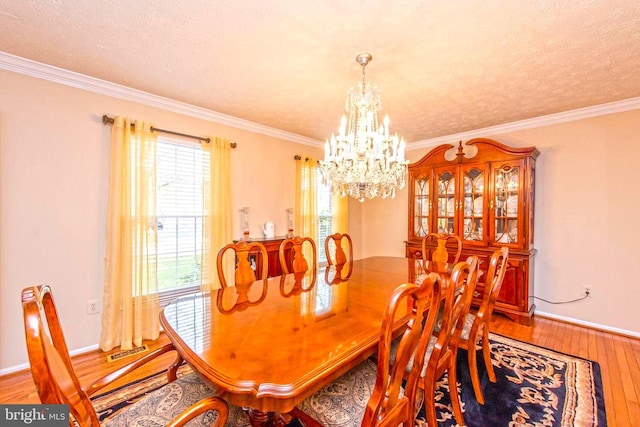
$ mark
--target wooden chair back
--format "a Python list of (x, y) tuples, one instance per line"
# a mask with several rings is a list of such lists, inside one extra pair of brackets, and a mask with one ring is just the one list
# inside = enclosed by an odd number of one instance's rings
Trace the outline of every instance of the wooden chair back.
[[(253, 284), (257, 280), (256, 274), (251, 262), (253, 258), (257, 264), (259, 261), (262, 265), (260, 279), (266, 280), (268, 276), (268, 261), (266, 247), (261, 242), (253, 242), (239, 241), (241, 242), (228, 244), (219, 250), (217, 257), (217, 271), (221, 286), (224, 288), (230, 286), (225, 268), (224, 261), (225, 254), (230, 251), (234, 253), (235, 257), (235, 271), (234, 281), (231, 286), (244, 286)], [(260, 257), (260, 259), (249, 257), (254, 254)]]
[(441, 334), (444, 338), (438, 337), (440, 341), (453, 351), (462, 330), (465, 318), (470, 308), (477, 281), (479, 270), (478, 268), (479, 260), (478, 256), (471, 256), (465, 261), (457, 263), (452, 272), (450, 282), (446, 292), (446, 296), (442, 314)]
[[(88, 395), (82, 388), (73, 368), (64, 336), (59, 320), (51, 289), (45, 284), (24, 289), (21, 294), (28, 355), (33, 379), (40, 401), (47, 404), (67, 404), (74, 419), (82, 426), (100, 426), (98, 418)], [(70, 426), (74, 425), (70, 419)]]
[[(21, 293), (27, 349), (33, 379), (41, 404), (69, 404), (69, 427), (100, 427), (99, 419), (90, 399), (98, 392), (118, 383), (124, 377), (160, 356), (176, 350), (173, 344), (166, 344), (154, 349), (149, 353), (102, 376), (90, 384), (85, 384), (83, 389), (74, 370), (59, 320), (51, 288), (47, 284), (25, 288)], [(163, 425), (183, 425), (188, 422), (196, 425), (203, 425), (199, 422), (193, 423), (195, 417), (209, 410), (218, 411), (218, 418), (214, 424), (216, 426), (225, 425), (228, 415), (228, 406), (226, 402), (211, 392), (200, 390), (191, 396), (194, 400), (191, 405), (187, 402), (174, 401), (164, 407), (169, 415), (175, 409), (177, 414), (170, 421), (168, 417), (160, 417)], [(184, 360), (179, 353), (167, 370), (167, 382), (174, 382), (177, 378), (177, 370)], [(157, 423), (159, 416), (142, 411), (136, 415), (141, 426), (146, 422)], [(121, 420), (112, 419), (113, 424), (119, 424)], [(138, 401), (135, 405), (140, 405), (144, 401)], [(155, 401), (148, 404), (154, 406)]]
[[(445, 263), (455, 264), (459, 262), (462, 248), (462, 241), (457, 235), (448, 235), (433, 233), (428, 233), (422, 240), (422, 252), (423, 262), (431, 261), (432, 262), (439, 262), (439, 260), (433, 258), (434, 257), (439, 248), (439, 241), (443, 241), (444, 245), (440, 246), (446, 255), (446, 259)], [(455, 252), (452, 259), (448, 251), (452, 246), (455, 250)]]
[[(348, 263), (353, 263), (353, 245), (352, 240), (349, 234), (334, 233), (326, 237), (324, 244), (328, 265), (336, 265)], [(343, 245), (344, 241), (346, 248), (346, 253)]]
[[(405, 283), (396, 288), (389, 299), (384, 312), (378, 349), (377, 372), (375, 385), (367, 405), (361, 426), (370, 427), (396, 427), (400, 425), (407, 427), (415, 427), (417, 385), (420, 378), (421, 364), (413, 363), (403, 391), (401, 391), (404, 377), (410, 362), (414, 356), (423, 335), (431, 335), (437, 315), (437, 308), (440, 297), (442, 280), (435, 272), (425, 277), (420, 285)], [(393, 333), (398, 317), (399, 309), (409, 307), (407, 327), (401, 336), (393, 362), (391, 362), (391, 353)]]
[[(417, 351), (421, 358), (429, 357), (427, 360), (420, 361), (419, 366), (423, 367), (423, 373), (421, 386), (425, 391), (425, 399), (424, 403), (427, 420), (427, 425), (437, 425), (435, 410), (435, 385), (443, 373), (447, 370), (449, 379), (454, 385), (456, 381), (456, 363), (458, 343), (466, 315), (470, 307), (478, 276), (478, 256), (471, 256), (465, 261), (460, 262), (455, 265), (443, 292), (444, 296), (439, 307), (439, 315), (441, 319), (438, 332), (435, 337), (423, 335)], [(449, 387), (454, 415), (457, 423), (463, 425), (464, 420), (457, 387)], [(431, 347), (431, 351), (427, 356), (427, 350)]]
[[(217, 305), (219, 310), (224, 313), (228, 313), (236, 311), (241, 311), (252, 305), (258, 304), (265, 299), (268, 287), (268, 255), (265, 247), (261, 242), (242, 242), (228, 244), (219, 250), (217, 257), (217, 271), (221, 287), (217, 293)], [(228, 280), (225, 262), (225, 255), (229, 257), (230, 253), (234, 256), (235, 264), (233, 284)], [(252, 287), (261, 285), (261, 291), (252, 299), (249, 295)], [(262, 267), (258, 269), (261, 273), (260, 277), (256, 279), (256, 273), (254, 269), (259, 262)], [(235, 296), (235, 301), (228, 303), (229, 295)], [(230, 287), (235, 287), (230, 292), (226, 289)], [(253, 266), (250, 260), (255, 260)]]
[(481, 344), (483, 357), (488, 376), (491, 382), (497, 382), (491, 358), (491, 351), (489, 341), (489, 327), (494, 306), (499, 294), (507, 268), (509, 251), (506, 246), (493, 252), (491, 257), (484, 289), (484, 296), (476, 313), (467, 315), (465, 326), (459, 340), (459, 347), (467, 350), (469, 372), (477, 401), (481, 404), (485, 403), (483, 392), (477, 365), (477, 343)]
[[(293, 238), (284, 239), (281, 243), (279, 249), (279, 257), (283, 274), (292, 274), (305, 273), (311, 269), (316, 269), (317, 265), (317, 252), (316, 245), (313, 239), (309, 237), (294, 236)], [(288, 249), (293, 250), (293, 255), (292, 260), (288, 264), (286, 253)], [(304, 253), (305, 246), (309, 251), (311, 259), (307, 260)]]
[[(352, 240), (349, 234), (336, 233), (326, 237), (324, 245), (328, 266), (325, 272), (325, 282), (332, 284), (340, 283), (350, 278), (353, 270), (353, 247)], [(343, 242), (346, 248), (346, 252), (343, 246)]]
[(493, 309), (498, 298), (499, 294), (505, 275), (508, 263), (509, 250), (506, 246), (494, 251), (491, 257), (485, 282), (483, 299), (478, 309), (475, 322), (479, 323), (481, 322), (488, 325), (491, 320)]
[[(283, 281), (281, 281), (281, 293), (285, 292), (286, 294), (291, 295), (296, 293), (300, 290), (308, 290), (315, 286), (317, 279), (317, 250), (316, 245), (313, 239), (308, 237), (293, 236), (295, 237), (284, 239), (281, 243), (279, 249), (279, 258), (283, 275), (293, 274), (294, 277), (293, 292), (283, 291)], [(308, 261), (305, 257), (305, 250), (311, 258)], [(308, 283), (304, 285), (305, 276), (309, 277)], [(293, 251), (293, 256), (290, 255), (290, 251)]]

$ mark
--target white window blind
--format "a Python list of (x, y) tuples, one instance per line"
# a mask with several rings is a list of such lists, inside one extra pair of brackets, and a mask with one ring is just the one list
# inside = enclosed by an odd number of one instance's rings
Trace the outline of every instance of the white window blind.
[(179, 295), (199, 290), (202, 260), (203, 172), (209, 165), (209, 156), (197, 144), (179, 143), (160, 139), (157, 148), (157, 172), (156, 183), (157, 187), (156, 198), (158, 250), (157, 254), (158, 270), (157, 274), (161, 305), (164, 305)]

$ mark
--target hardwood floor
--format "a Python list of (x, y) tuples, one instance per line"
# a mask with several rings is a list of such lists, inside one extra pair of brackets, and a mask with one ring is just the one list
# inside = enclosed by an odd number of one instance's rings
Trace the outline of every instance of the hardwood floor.
[[(500, 315), (495, 315), (492, 325), (492, 331), (507, 336), (541, 346), (598, 362), (601, 369), (608, 425), (619, 427), (633, 427), (640, 426), (640, 340), (570, 324), (536, 316), (530, 326), (519, 325)], [(39, 403), (29, 370), (0, 377), (0, 403)], [(106, 363), (106, 354), (95, 351), (74, 357), (74, 366), (83, 386), (127, 362), (127, 358), (120, 362)], [(173, 354), (139, 372), (138, 376), (145, 376), (158, 371), (169, 364)], [(167, 342), (166, 337), (162, 336), (158, 343), (146, 343), (151, 347)]]

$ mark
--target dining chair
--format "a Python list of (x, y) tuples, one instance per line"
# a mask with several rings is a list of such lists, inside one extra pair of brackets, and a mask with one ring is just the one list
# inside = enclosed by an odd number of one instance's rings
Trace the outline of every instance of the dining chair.
[(257, 262), (261, 263), (263, 267), (259, 269), (261, 272), (261, 280), (266, 281), (268, 277), (268, 255), (265, 246), (259, 242), (251, 242), (241, 241), (237, 243), (231, 243), (226, 245), (220, 249), (217, 255), (217, 271), (221, 286), (224, 288), (229, 286), (229, 282), (227, 279), (227, 271), (225, 264), (225, 256), (230, 252), (234, 253), (235, 257), (233, 259), (235, 264), (233, 285), (237, 286), (244, 286), (253, 284), (256, 280), (256, 276)]
[[(305, 425), (315, 425), (319, 423), (326, 427), (350, 427), (354, 426), (377, 427), (414, 427), (417, 410), (422, 404), (417, 392), (422, 362), (422, 357), (418, 358), (403, 387), (407, 366), (414, 360), (418, 343), (424, 334), (430, 334), (435, 324), (438, 305), (443, 281), (436, 273), (427, 276), (421, 284), (404, 283), (396, 288), (389, 297), (382, 318), (377, 363), (370, 359), (366, 359), (334, 381), (328, 384), (297, 406), (299, 416)], [(404, 309), (408, 311), (406, 326), (401, 336), (393, 362), (391, 362), (391, 345), (398, 316), (402, 314)]]
[[(268, 255), (265, 246), (259, 242), (251, 242), (241, 241), (237, 243), (230, 243), (220, 249), (217, 255), (217, 272), (221, 287), (217, 292), (216, 301), (219, 310), (224, 313), (230, 313), (234, 311), (241, 311), (252, 305), (260, 304), (266, 297), (268, 286)], [(252, 299), (248, 296), (252, 288), (257, 285), (258, 280), (263, 285), (259, 294)], [(230, 263), (224, 260), (233, 260), (235, 267), (230, 269)], [(227, 277), (233, 271), (234, 277), (233, 283)], [(229, 294), (236, 300), (231, 304), (226, 300), (230, 299)], [(255, 268), (260, 272), (260, 277), (257, 281)], [(228, 287), (234, 287), (233, 292), (227, 291)], [(257, 268), (258, 262), (263, 267)]]
[(435, 388), (438, 381), (443, 374), (447, 371), (450, 397), (456, 423), (464, 426), (464, 419), (457, 384), (457, 375), (456, 366), (457, 360), (458, 340), (462, 330), (463, 322), (470, 307), (478, 276), (478, 264), (479, 260), (477, 256), (470, 256), (466, 260), (456, 264), (445, 287), (441, 305), (436, 309), (438, 318), (434, 329), (435, 333), (423, 336), (417, 350), (418, 354), (424, 353), (424, 358), (419, 385), (424, 391), (424, 403), (426, 418), (428, 426), (438, 426), (437, 421), (435, 403)]
[[(316, 245), (313, 239), (309, 237), (294, 236), (294, 237), (284, 239), (281, 243), (279, 249), (279, 258), (283, 275), (293, 274), (294, 278), (293, 288), (295, 293), (313, 288), (317, 280), (317, 252)], [(306, 275), (310, 277), (310, 283), (303, 283)], [(308, 261), (305, 257), (305, 252), (310, 258)]]
[(491, 358), (491, 353), (489, 341), (489, 330), (493, 309), (498, 297), (504, 279), (508, 261), (509, 251), (506, 246), (494, 251), (491, 257), (485, 282), (483, 299), (477, 311), (467, 313), (459, 341), (459, 348), (468, 350), (468, 360), (469, 374), (471, 378), (475, 396), (478, 403), (483, 404), (485, 402), (479, 378), (477, 363), (477, 345), (481, 346), (485, 365), (490, 381), (496, 383), (496, 377)]
[[(309, 270), (309, 262), (310, 260), (312, 268), (317, 267), (317, 252), (316, 245), (313, 239), (309, 237), (294, 236), (294, 237), (284, 239), (281, 243), (279, 249), (279, 258), (282, 270), (284, 274), (299, 273), (304, 273)], [(288, 256), (287, 251), (293, 250), (293, 257)], [(311, 258), (309, 261), (305, 258), (305, 251)]]
[[(445, 264), (446, 263), (455, 264), (459, 262), (462, 248), (462, 240), (456, 235), (449, 235), (434, 233), (428, 233), (422, 240), (422, 255), (424, 264), (428, 261)], [(455, 247), (455, 254), (451, 260), (447, 247), (452, 245)]]
[[(326, 237), (324, 245), (327, 262), (328, 266), (325, 272), (325, 280), (332, 284), (340, 283), (350, 278), (353, 270), (353, 247), (352, 240), (349, 234), (335, 233)], [(343, 241), (346, 248), (348, 255), (343, 247)], [(328, 278), (333, 275), (333, 279)]]
[[(353, 264), (353, 245), (351, 237), (349, 234), (335, 233), (334, 234), (328, 235), (325, 240), (324, 245), (328, 265), (336, 265), (349, 263)], [(343, 243), (344, 241), (348, 254), (348, 256), (343, 247)]]
[(167, 344), (83, 387), (74, 370), (59, 320), (51, 289), (47, 284), (25, 288), (21, 295), (28, 356), (32, 375), (40, 401), (45, 404), (67, 404), (72, 418), (69, 422), (71, 426), (89, 427), (100, 426), (158, 425), (181, 426), (190, 421), (199, 426), (224, 426), (228, 418), (229, 408), (223, 399), (216, 397), (197, 375), (189, 374), (177, 378), (177, 369), (184, 359), (178, 355), (167, 371), (168, 383), (162, 387), (122, 410), (101, 424), (90, 399), (99, 391), (158, 357), (175, 349), (172, 344)]

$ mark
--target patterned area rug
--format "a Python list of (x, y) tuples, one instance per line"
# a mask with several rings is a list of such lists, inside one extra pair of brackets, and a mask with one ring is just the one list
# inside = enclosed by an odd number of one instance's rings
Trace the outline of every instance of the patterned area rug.
[[(595, 362), (564, 354), (494, 334), (490, 336), (493, 362), (497, 380), (495, 384), (489, 381), (480, 351), (478, 355), (480, 377), (486, 404), (481, 406), (476, 402), (468, 372), (466, 350), (458, 353), (458, 384), (466, 425), (470, 427), (496, 426), (549, 427), (606, 427), (607, 423), (599, 364)], [(450, 403), (446, 374), (440, 379), (436, 394), (436, 410), (440, 427), (456, 426)], [(423, 417), (419, 417), (418, 424), (427, 427)]]
[[(148, 394), (166, 384), (167, 380), (166, 372), (159, 372), (121, 387), (93, 397), (92, 402), (95, 409), (101, 422), (124, 408), (134, 403)], [(178, 377), (182, 376), (191, 372), (189, 365), (182, 365), (177, 372)]]
[[(477, 405), (467, 370), (466, 352), (461, 351), (458, 356), (459, 388), (467, 427), (503, 426), (514, 427), (607, 427), (599, 366), (594, 362), (531, 345), (523, 342), (492, 334), (491, 344), (497, 383), (490, 383), (479, 353), (479, 368), (486, 405)], [(101, 420), (129, 405), (165, 383), (167, 376), (163, 373), (158, 373), (115, 390), (94, 397), (93, 401)], [(446, 374), (440, 380), (436, 395), (436, 409), (438, 413), (439, 427), (451, 427), (456, 425), (450, 405)], [(426, 427), (423, 412), (417, 420), (417, 427)], [(189, 367), (181, 366), (178, 376), (189, 372)]]

